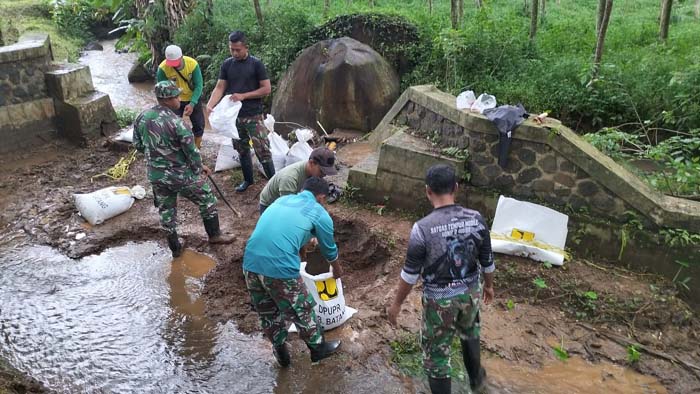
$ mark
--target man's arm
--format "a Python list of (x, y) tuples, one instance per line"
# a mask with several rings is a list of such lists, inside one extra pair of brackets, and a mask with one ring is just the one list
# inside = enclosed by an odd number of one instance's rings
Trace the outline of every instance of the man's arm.
[(145, 148), (142, 139), (141, 134), (141, 130), (142, 119), (140, 114), (136, 119), (133, 125), (132, 144), (137, 151), (143, 153)]
[(322, 255), (333, 267), (333, 273), (335, 278), (339, 278), (343, 272), (338, 260), (338, 249), (334, 239), (334, 227), (333, 222), (329, 214), (325, 210), (316, 223), (314, 223), (314, 233), (318, 241), (318, 244)]
[(479, 219), (483, 226), (481, 233), (483, 241), (482, 242), (479, 249), (479, 259), (484, 275), (483, 299), (486, 304), (490, 303), (494, 297), (494, 290), (493, 286), (494, 278), (495, 264), (491, 245), (490, 232), (486, 223), (482, 218)]
[(157, 81), (155, 82), (159, 82), (166, 81), (167, 79), (167, 77), (165, 73), (161, 67), (158, 67), (156, 77)]
[(257, 89), (249, 92), (243, 93), (238, 93), (231, 95), (231, 100), (236, 101), (241, 101), (251, 99), (261, 98), (267, 96), (271, 93), (271, 84), (269, 79), (259, 81), (260, 87)]
[(225, 90), (227, 86), (227, 80), (219, 79), (214, 89), (208, 102), (205, 110), (209, 113), (213, 111), (215, 106), (216, 106), (224, 95)]
[(198, 63), (192, 74), (192, 80), (194, 87), (190, 101), (190, 105), (195, 106), (199, 101), (202, 93), (203, 87), (203, 79), (201, 69)]
[(295, 181), (297, 179), (290, 177), (285, 177), (280, 180), (278, 191), (280, 197), (291, 194), (295, 194), (299, 192), (299, 185), (297, 185)]

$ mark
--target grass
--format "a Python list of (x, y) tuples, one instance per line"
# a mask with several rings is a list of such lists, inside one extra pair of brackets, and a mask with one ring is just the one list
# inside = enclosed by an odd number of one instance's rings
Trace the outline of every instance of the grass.
[(22, 35), (29, 32), (44, 32), (49, 33), (54, 57), (56, 61), (68, 61), (75, 62), (79, 57), (79, 53), (85, 42), (85, 38), (68, 34), (60, 29), (51, 18), (49, 2), (45, 0), (0, 0), (0, 13), (3, 17), (0, 27), (3, 32), (3, 37), (8, 45), (13, 43)]

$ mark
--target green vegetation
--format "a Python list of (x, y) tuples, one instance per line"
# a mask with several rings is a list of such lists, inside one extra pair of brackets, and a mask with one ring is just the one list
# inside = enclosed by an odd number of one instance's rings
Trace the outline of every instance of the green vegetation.
[(563, 335), (561, 339), (561, 344), (552, 348), (555, 356), (561, 361), (565, 361), (569, 359), (570, 357), (564, 346), (564, 340)]
[(120, 128), (124, 128), (131, 125), (134, 121), (138, 115), (137, 111), (127, 108), (120, 108), (116, 110), (117, 122)]
[(633, 345), (629, 345), (627, 348), (627, 360), (629, 364), (633, 364), (639, 361), (641, 354), (638, 349), (637, 346)]

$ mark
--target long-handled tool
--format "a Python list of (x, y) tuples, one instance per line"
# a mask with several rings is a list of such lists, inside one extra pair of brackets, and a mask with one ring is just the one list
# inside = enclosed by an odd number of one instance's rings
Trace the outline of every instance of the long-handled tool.
[(219, 187), (213, 179), (211, 175), (207, 175), (210, 181), (217, 191), (225, 203), (232, 211), (237, 217), (242, 217), (241, 213), (234, 208), (233, 207), (229, 202)]

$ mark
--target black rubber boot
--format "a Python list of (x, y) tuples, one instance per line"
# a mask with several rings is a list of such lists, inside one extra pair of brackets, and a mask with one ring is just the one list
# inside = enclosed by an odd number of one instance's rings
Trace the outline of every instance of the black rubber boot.
[(341, 342), (337, 340), (331, 341), (325, 341), (325, 339), (322, 343), (313, 347), (309, 345), (310, 353), (312, 363), (316, 363), (323, 359), (328, 357), (339, 349)]
[(272, 178), (273, 177), (275, 173), (275, 169), (274, 164), (272, 161), (266, 163), (262, 163), (263, 168), (266, 176), (268, 180)]
[(252, 158), (249, 153), (240, 155), (240, 161), (243, 174), (245, 180), (235, 188), (235, 192), (243, 192), (254, 183), (253, 172), (253, 167)]
[(176, 258), (180, 257), (183, 251), (183, 246), (180, 242), (177, 232), (172, 232), (168, 234), (167, 239), (168, 245), (172, 253), (172, 258)]
[(280, 346), (275, 346), (273, 349), (273, 353), (276, 359), (281, 367), (287, 367), (291, 365), (291, 357), (287, 346), (288, 345), (284, 344)]
[(218, 215), (211, 218), (203, 220), (205, 229), (207, 234), (209, 238), (209, 243), (214, 244), (225, 244), (232, 243), (235, 239), (235, 237), (231, 235), (223, 235), (220, 230), (219, 220)]
[(461, 340), (461, 345), (464, 364), (470, 380), (470, 387), (473, 392), (478, 392), (483, 388), (486, 377), (486, 373), (485, 369), (481, 367), (480, 356), (480, 338), (472, 338), (474, 339)]
[(451, 378), (429, 378), (429, 384), (432, 394), (451, 394)]

